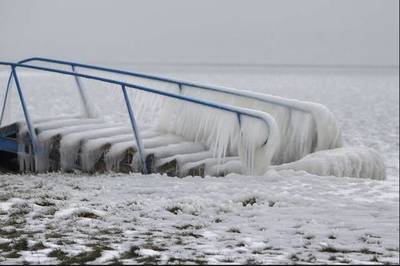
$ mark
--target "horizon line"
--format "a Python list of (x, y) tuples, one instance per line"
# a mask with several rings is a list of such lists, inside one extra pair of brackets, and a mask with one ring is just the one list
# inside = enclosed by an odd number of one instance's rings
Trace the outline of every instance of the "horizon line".
[(276, 68), (339, 68), (347, 69), (351, 68), (374, 69), (381, 68), (390, 69), (394, 69), (399, 68), (399, 65), (362, 64), (299, 64), (265, 63), (222, 63), (200, 62), (143, 62), (115, 61), (116, 62), (96, 61), (91, 62), (102, 64), (117, 64), (128, 65), (151, 66), (158, 66), (197, 67), (241, 67)]

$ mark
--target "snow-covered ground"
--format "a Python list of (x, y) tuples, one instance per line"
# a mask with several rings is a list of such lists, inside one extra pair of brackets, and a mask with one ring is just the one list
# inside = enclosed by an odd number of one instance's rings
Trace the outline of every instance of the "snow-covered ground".
[[(23, 263), (156, 263), (399, 263), (399, 81), (398, 70), (365, 69), (361, 70), (275, 69), (150, 69), (145, 70), (191, 80), (265, 92), (281, 96), (320, 102), (332, 110), (341, 125), (345, 146), (366, 146), (374, 148), (384, 157), (387, 177), (384, 181), (350, 178), (324, 177), (286, 170), (277, 172), (272, 170), (259, 177), (232, 175), (223, 178), (205, 177), (187, 177), (182, 179), (156, 175), (114, 175), (86, 176), (78, 174), (0, 175), (0, 264)], [(26, 75), (23, 83), (31, 110), (39, 117), (67, 113), (77, 104), (69, 92), (58, 94), (58, 87), (48, 84), (48, 76)], [(104, 97), (104, 89), (92, 92), (95, 101), (108, 116), (124, 114), (124, 108), (109, 104), (110, 98)], [(21, 110), (11, 108), (10, 120)], [(31, 82), (33, 78), (41, 80), (40, 86)], [(0, 75), (0, 81), (4, 83), (5, 75)], [(10, 107), (17, 106), (15, 98)]]

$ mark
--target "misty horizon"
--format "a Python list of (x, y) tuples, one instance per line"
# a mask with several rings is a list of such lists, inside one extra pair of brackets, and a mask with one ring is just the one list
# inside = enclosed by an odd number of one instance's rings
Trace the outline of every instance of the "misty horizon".
[(170, 1), (166, 2), (140, 1), (27, 1), (15, 1), (1, 0), (0, 5), (0, 58), (4, 61), (16, 61), (26, 57), (39, 56), (98, 63), (117, 64), (195, 65), (238, 66), (276, 66), (359, 67), (399, 67), (399, 24), (399, 1), (354, 0), (350, 1), (310, 0), (298, 2), (290, 1), (269, 1), (241, 2), (233, 1), (203, 2)]

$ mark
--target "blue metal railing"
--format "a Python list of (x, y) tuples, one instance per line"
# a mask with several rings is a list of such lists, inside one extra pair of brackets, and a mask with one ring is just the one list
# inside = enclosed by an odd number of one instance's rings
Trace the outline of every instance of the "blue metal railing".
[(4, 97), (3, 102), (0, 118), (0, 125), (1, 127), (2, 123), (4, 117), (6, 105), (8, 97), (8, 95), (11, 85), (11, 81), (13, 76), (11, 70), (9, 77), (6, 88)]
[[(36, 70), (55, 73), (72, 76), (76, 78), (82, 78), (100, 81), (121, 86), (128, 111), (131, 124), (133, 129), (138, 150), (144, 173), (146, 174), (148, 170), (145, 163), (144, 150), (140, 133), (137, 127), (133, 111), (128, 96), (126, 92), (126, 88), (130, 88), (160, 95), (213, 108), (236, 114), (240, 123), (241, 115), (258, 119), (265, 123), (268, 130), (268, 136), (263, 145), (266, 145), (271, 134), (271, 127), (270, 123), (275, 120), (270, 115), (259, 111), (222, 104), (187, 96), (167, 92), (152, 88), (130, 83), (120, 81), (107, 78), (67, 71), (62, 70), (19, 63), (3, 62), (0, 61), (0, 65), (9, 66), (11, 69), (11, 74), (7, 86), (6, 95), (10, 88), (11, 80), (14, 79), (22, 107), (34, 150), (35, 157), (39, 151), (39, 147), (36, 134), (33, 127), (25, 101), (17, 73), (17, 68), (23, 68)], [(71, 63), (73, 62), (64, 62), (72, 66), (81, 66), (81, 64)], [(101, 70), (105, 68), (91, 66), (90, 68)], [(116, 73), (125, 71), (110, 70)]]
[(247, 92), (227, 87), (208, 85), (168, 78), (154, 75), (116, 69), (72, 62), (54, 59), (38, 57), (33, 57), (22, 60), (17, 63), (24, 63), (36, 61), (70, 66), (73, 67), (79, 67), (112, 73), (125, 75), (147, 79), (154, 80), (177, 85), (181, 93), (183, 86), (186, 86), (205, 90), (214, 91), (222, 93), (244, 97), (286, 107), (287, 108), (307, 113), (310, 113), (310, 111), (306, 109), (299, 106), (296, 106), (285, 103), (269, 98), (263, 97), (264, 95), (259, 94), (252, 92), (247, 91)]

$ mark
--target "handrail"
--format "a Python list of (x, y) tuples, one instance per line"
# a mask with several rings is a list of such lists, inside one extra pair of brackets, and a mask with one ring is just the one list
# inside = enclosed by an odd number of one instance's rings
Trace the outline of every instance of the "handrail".
[[(183, 95), (167, 92), (152, 88), (139, 85), (101, 77), (56, 69), (18, 63), (4, 62), (0, 61), (0, 65), (11, 66), (12, 74), (16, 83), (20, 98), (23, 108), (29, 132), (31, 136), (34, 147), (37, 147), (36, 137), (23, 96), (22, 89), (19, 83), (16, 68), (24, 68), (62, 74), (77, 77), (101, 81), (107, 83), (119, 85), (124, 93), (125, 99), (130, 116), (131, 122), (135, 135), (137, 136), (136, 141), (145, 173), (147, 172), (144, 155), (144, 151), (143, 147), (140, 147), (141, 141), (140, 135), (135, 122), (133, 113), (130, 109), (130, 103), (124, 88), (130, 88), (156, 94), (189, 102), (225, 111), (236, 114), (238, 118), (240, 127), (240, 120), (242, 115), (258, 119), (265, 123), (268, 130), (268, 136), (263, 145), (263, 146), (267, 144), (272, 128), (271, 123), (274, 123), (274, 118), (268, 114), (260, 111), (218, 103)], [(75, 66), (79, 66), (79, 64), (74, 64)]]
[(120, 74), (142, 78), (164, 82), (178, 85), (181, 92), (182, 86), (187, 86), (207, 90), (220, 92), (233, 95), (245, 97), (282, 106), (302, 112), (311, 113), (310, 111), (304, 108), (297, 106), (290, 105), (271, 99), (267, 99), (260, 94), (252, 92), (246, 92), (232, 88), (221, 86), (208, 85), (192, 82), (169, 78), (154, 75), (128, 71), (110, 68), (67, 61), (53, 59), (40, 57), (32, 57), (19, 61), (21, 64), (33, 61), (38, 61), (58, 64), (97, 70), (113, 73)]

